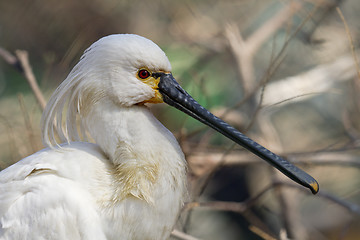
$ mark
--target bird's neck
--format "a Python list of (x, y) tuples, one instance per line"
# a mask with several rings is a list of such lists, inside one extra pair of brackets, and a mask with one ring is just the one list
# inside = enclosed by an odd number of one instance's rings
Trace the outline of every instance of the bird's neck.
[[(119, 192), (120, 198), (126, 198), (128, 195), (151, 202), (153, 197), (154, 186), (162, 182), (170, 181), (181, 178), (185, 180), (185, 162), (183, 154), (175, 138), (152, 114), (146, 106), (120, 107), (108, 101), (99, 101), (93, 108), (85, 118), (85, 125), (91, 136), (107, 155), (114, 165), (114, 174), (117, 178), (118, 184), (122, 186)], [(183, 188), (184, 183), (176, 183), (183, 186), (171, 186), (176, 187)]]

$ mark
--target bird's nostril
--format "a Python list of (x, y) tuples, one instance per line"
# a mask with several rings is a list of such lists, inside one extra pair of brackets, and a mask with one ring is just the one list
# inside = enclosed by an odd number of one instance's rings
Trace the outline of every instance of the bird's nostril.
[(152, 77), (154, 77), (156, 79), (160, 77), (165, 73), (162, 72), (154, 72), (153, 74), (152, 72)]

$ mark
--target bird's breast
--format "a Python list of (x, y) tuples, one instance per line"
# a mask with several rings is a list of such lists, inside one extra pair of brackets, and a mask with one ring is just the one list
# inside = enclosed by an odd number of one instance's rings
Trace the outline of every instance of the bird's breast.
[(178, 213), (184, 201), (186, 194), (186, 184), (185, 163), (182, 154), (171, 153), (168, 148), (168, 155), (162, 151), (158, 153), (154, 147), (155, 152), (147, 151), (145, 154), (138, 150), (135, 155), (133, 148), (123, 143), (122, 147), (118, 148), (119, 156), (122, 156), (122, 163), (114, 167), (112, 176), (113, 182), (114, 194), (109, 200), (109, 204), (105, 205), (101, 212), (106, 220), (106, 227), (110, 236), (119, 237), (122, 239), (144, 239), (144, 235), (151, 239), (166, 239), (169, 235), (176, 221)]

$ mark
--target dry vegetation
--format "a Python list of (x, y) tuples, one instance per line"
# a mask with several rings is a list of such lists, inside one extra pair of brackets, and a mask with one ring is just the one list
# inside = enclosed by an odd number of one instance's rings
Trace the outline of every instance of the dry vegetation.
[[(314, 196), (307, 190), (292, 183), (261, 160), (196, 122), (165, 106), (153, 106), (154, 113), (175, 133), (183, 148), (189, 163), (189, 201), (184, 207), (173, 238), (192, 239), (359, 239), (360, 214), (359, 173), (360, 107), (359, 103), (360, 71), (358, 56), (360, 17), (360, 4), (357, 0), (275, 1), (156, 1), (152, 2), (107, 0), (79, 1), (26, 1), (0, 1), (0, 125), (0, 169), (42, 148), (38, 123), (44, 101), (38, 98), (43, 91), (47, 97), (68, 72), (88, 45), (102, 36), (114, 33), (136, 33), (152, 39), (164, 49), (173, 65), (173, 73), (199, 102), (270, 149), (305, 169), (320, 182), (320, 192)], [(41, 91), (26, 81), (31, 79), (31, 69), (35, 72)], [(26, 49), (30, 57), (30, 62), (23, 53), (15, 49)]]

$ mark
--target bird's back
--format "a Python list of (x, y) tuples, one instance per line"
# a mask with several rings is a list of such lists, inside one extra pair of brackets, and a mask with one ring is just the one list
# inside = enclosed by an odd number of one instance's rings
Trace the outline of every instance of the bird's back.
[(69, 146), (64, 145), (62, 150), (45, 149), (26, 158), (0, 172), (0, 239), (106, 239), (99, 216), (97, 204), (98, 199), (94, 199), (94, 193), (99, 194), (103, 191), (104, 197), (106, 190), (100, 187), (108, 180), (106, 174), (109, 163), (98, 146), (88, 143), (73, 143)]

